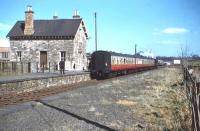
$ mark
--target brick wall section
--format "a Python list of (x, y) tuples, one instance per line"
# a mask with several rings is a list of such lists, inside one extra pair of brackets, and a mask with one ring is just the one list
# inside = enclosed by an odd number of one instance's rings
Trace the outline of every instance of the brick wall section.
[(54, 86), (69, 85), (75, 83), (81, 82), (82, 81), (86, 81), (90, 80), (90, 74), (88, 73), (79, 73), (81, 74), (67, 75), (52, 77), (40, 78), (28, 80), (20, 80), (12, 81), (4, 83), (0, 83), (0, 96), (11, 93), (16, 93), (27, 92), (35, 90), (43, 89), (48, 88)]

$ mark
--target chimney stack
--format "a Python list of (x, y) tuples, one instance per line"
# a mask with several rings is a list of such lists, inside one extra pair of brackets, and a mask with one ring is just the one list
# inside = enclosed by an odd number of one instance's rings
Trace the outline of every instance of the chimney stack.
[(80, 18), (79, 11), (78, 10), (74, 10), (73, 20), (74, 19), (79, 19)]
[(34, 31), (34, 25), (33, 14), (34, 12), (32, 10), (32, 6), (28, 5), (27, 7), (27, 11), (25, 11), (25, 24), (24, 35), (33, 35)]

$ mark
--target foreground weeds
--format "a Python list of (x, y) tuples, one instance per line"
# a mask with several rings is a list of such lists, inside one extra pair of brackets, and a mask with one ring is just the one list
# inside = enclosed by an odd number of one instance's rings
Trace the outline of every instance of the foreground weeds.
[[(191, 123), (190, 118), (190, 114), (188, 106), (188, 103), (185, 92), (184, 87), (182, 84), (182, 75), (179, 69), (167, 68), (156, 72), (159, 74), (152, 74), (153, 76), (144, 80), (145, 89), (143, 93), (144, 94), (139, 97), (137, 97), (137, 100), (139, 100), (138, 105), (134, 105), (134, 107), (132, 107), (133, 117), (137, 119), (139, 123), (135, 125), (134, 129), (125, 129), (128, 130), (135, 130), (139, 129), (148, 130), (190, 130), (190, 125)], [(159, 78), (154, 77), (155, 75), (159, 76)]]

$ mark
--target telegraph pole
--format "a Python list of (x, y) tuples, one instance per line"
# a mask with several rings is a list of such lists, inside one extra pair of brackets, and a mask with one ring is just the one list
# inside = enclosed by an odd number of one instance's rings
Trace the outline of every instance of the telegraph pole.
[(95, 19), (95, 49), (97, 52), (97, 13), (96, 12), (94, 13)]
[(137, 48), (137, 44), (135, 44), (135, 67), (136, 65), (136, 56)]

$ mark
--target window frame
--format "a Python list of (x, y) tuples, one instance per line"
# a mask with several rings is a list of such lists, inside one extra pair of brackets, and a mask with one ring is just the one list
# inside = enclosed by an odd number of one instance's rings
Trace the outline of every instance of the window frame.
[(17, 51), (17, 60), (18, 58), (21, 63), (22, 52), (23, 51)]
[(66, 61), (66, 51), (62, 51), (60, 52), (61, 54), (61, 61)]

